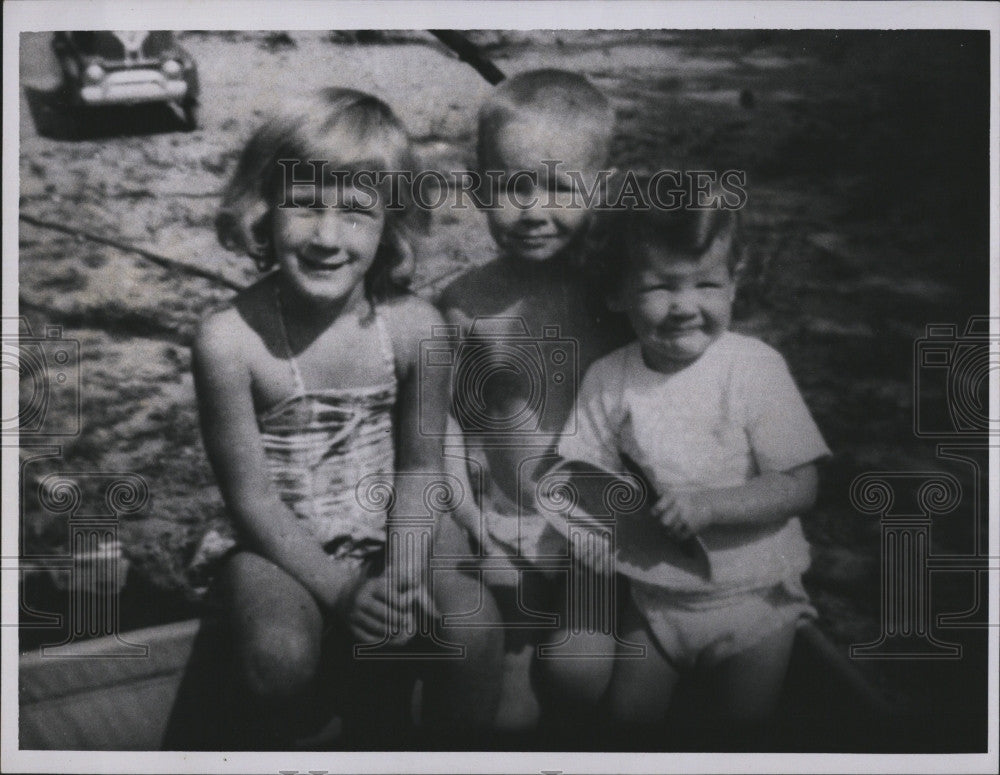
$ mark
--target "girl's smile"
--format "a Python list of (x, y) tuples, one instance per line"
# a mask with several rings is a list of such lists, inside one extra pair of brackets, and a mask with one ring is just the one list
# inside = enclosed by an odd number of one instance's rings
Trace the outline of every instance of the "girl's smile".
[(373, 263), (381, 241), (385, 220), (381, 203), (371, 204), (369, 196), (349, 187), (338, 192), (337, 204), (330, 206), (310, 206), (317, 201), (313, 192), (297, 183), (286, 199), (292, 203), (291, 207), (274, 208), (274, 252), (290, 290), (304, 301), (318, 304), (342, 303), (352, 295), (362, 292), (365, 275)]
[(354, 260), (349, 255), (338, 250), (336, 253), (330, 253), (320, 254), (314, 251), (307, 251), (299, 254), (300, 261), (307, 269), (315, 272), (324, 273), (332, 272), (337, 270)]

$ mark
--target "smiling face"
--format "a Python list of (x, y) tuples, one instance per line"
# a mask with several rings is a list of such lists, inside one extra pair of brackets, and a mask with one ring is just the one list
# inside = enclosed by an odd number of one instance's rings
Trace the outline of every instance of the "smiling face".
[(698, 359), (729, 327), (736, 286), (730, 266), (731, 235), (724, 233), (718, 236), (700, 256), (673, 251), (654, 237), (640, 237), (630, 247), (630, 268), (614, 305), (626, 312), (640, 343), (644, 360), (651, 369), (668, 374)]
[(297, 184), (287, 189), (285, 201), (293, 206), (273, 208), (273, 249), (280, 271), (288, 289), (306, 303), (326, 305), (346, 302), (354, 295), (363, 296), (365, 274), (373, 263), (383, 234), (385, 215), (381, 202), (369, 191), (346, 186), (333, 191)]
[(577, 173), (588, 188), (593, 186), (604, 160), (605, 150), (590, 132), (557, 125), (551, 118), (507, 123), (494, 131), (488, 156), (481, 161), (484, 172), (496, 170), (501, 173), (495, 198), (496, 207), (486, 210), (490, 231), (503, 256), (520, 261), (543, 262), (561, 254), (583, 231), (591, 213), (570, 172)]

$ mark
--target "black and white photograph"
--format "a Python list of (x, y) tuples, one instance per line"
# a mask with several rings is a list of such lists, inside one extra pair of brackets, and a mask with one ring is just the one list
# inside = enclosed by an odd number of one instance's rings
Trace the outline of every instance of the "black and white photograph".
[(995, 772), (998, 765), (998, 460), (1000, 453), (999, 6), (991, 3), (343, 2), (20, 1), (4, 4), (2, 766), (4, 772)]

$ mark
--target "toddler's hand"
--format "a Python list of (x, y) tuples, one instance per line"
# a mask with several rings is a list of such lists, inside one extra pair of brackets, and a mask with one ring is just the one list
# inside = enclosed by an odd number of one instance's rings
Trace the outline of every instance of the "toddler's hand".
[(652, 512), (657, 518), (662, 526), (677, 540), (684, 541), (694, 537), (711, 524), (711, 515), (706, 508), (699, 505), (695, 494), (682, 492), (666, 491), (657, 501), (652, 508)]

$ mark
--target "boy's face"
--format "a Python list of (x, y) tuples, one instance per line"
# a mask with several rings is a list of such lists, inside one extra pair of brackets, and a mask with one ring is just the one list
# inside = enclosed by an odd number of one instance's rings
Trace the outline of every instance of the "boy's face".
[(728, 265), (731, 237), (721, 234), (701, 257), (672, 251), (655, 237), (640, 237), (632, 246), (629, 271), (615, 304), (626, 312), (640, 342), (645, 362), (651, 369), (668, 373), (696, 360), (730, 325), (732, 304), (735, 297), (735, 281)]
[(589, 220), (590, 208), (586, 206), (586, 198), (568, 173), (575, 171), (590, 190), (604, 161), (604, 151), (590, 132), (557, 125), (553, 120), (510, 122), (496, 130), (484, 170), (497, 170), (504, 173), (494, 200), (497, 206), (486, 210), (490, 231), (502, 254), (507, 257), (530, 262), (544, 262), (560, 254), (583, 230)]

